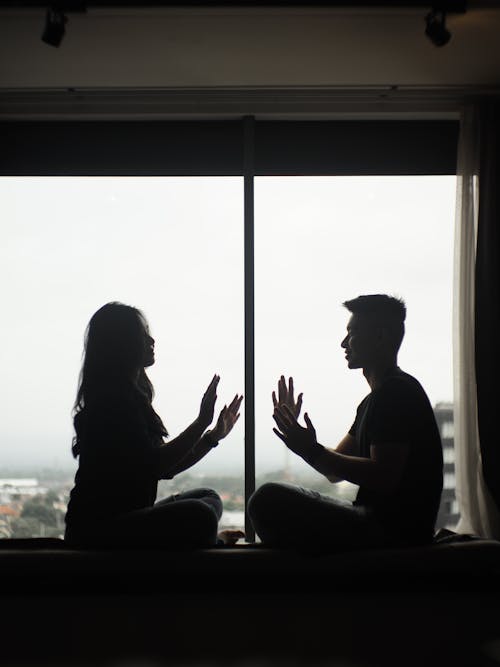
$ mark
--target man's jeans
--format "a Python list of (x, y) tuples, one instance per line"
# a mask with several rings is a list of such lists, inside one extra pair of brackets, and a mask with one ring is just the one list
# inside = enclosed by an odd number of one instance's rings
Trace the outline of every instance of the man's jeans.
[(348, 502), (323, 495), (315, 491), (282, 483), (267, 483), (257, 489), (250, 499), (248, 510), (255, 529), (264, 544), (275, 547), (290, 548), (317, 552), (348, 549), (383, 545), (386, 541), (383, 529), (373, 517), (368, 509)]

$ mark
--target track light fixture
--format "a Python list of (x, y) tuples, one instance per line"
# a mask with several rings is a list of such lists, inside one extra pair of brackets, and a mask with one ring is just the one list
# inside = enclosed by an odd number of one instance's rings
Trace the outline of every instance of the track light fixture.
[(41, 38), (43, 42), (55, 47), (59, 47), (65, 34), (65, 26), (68, 20), (63, 11), (58, 6), (51, 6), (47, 9), (45, 26)]
[(65, 34), (65, 28), (68, 21), (66, 13), (85, 13), (87, 8), (87, 4), (86, 0), (59, 0), (59, 2), (55, 2), (49, 5), (46, 14), (46, 20), (43, 32), (41, 38), (43, 42), (55, 47), (59, 47)]
[(447, 44), (451, 38), (451, 34), (447, 29), (445, 25), (446, 12), (442, 10), (433, 9), (425, 16), (426, 25), (425, 34), (434, 45), (438, 47), (441, 47)]

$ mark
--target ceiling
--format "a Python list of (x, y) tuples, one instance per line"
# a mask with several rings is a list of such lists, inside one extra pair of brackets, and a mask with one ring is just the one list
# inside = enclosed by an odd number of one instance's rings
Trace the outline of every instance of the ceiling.
[[(32, 97), (34, 93), (63, 97), (76, 110), (78, 94), (83, 114), (91, 97), (112, 106), (115, 113), (141, 99), (164, 110), (166, 98), (172, 101), (171, 113), (195, 112), (200, 104), (205, 105), (201, 112), (225, 110), (229, 113), (249, 109), (247, 100), (253, 100), (262, 112), (276, 104), (305, 106), (315, 99), (315, 112), (328, 112), (334, 101), (345, 104), (345, 110), (353, 109), (353, 102), (384, 104), (391, 100), (413, 105), (428, 98), (442, 100), (483, 92), (495, 92), (500, 84), (500, 8), (479, 8), (471, 1), (467, 13), (449, 15), (447, 24), (453, 36), (446, 47), (436, 48), (424, 35), (426, 9), (422, 7), (238, 7), (90, 7), (86, 13), (70, 14), (65, 36), (59, 49), (40, 41), (46, 14), (42, 7), (0, 8), (0, 91), (4, 101)], [(0, 113), (5, 110), (0, 99)]]

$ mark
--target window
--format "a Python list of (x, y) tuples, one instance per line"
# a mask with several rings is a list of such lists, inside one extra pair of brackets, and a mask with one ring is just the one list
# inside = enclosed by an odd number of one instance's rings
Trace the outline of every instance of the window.
[(287, 480), (319, 485), (329, 492), (352, 496), (355, 490), (346, 483), (331, 485), (293, 454), (274, 436), (270, 392), (281, 374), (294, 376), (296, 389), (304, 392), (304, 403), (322, 444), (335, 446), (348, 431), (354, 419), (356, 407), (370, 390), (360, 371), (348, 371), (340, 345), (349, 315), (341, 305), (346, 299), (365, 293), (388, 293), (405, 298), (408, 310), (406, 333), (399, 357), (401, 367), (421, 380), (433, 405), (453, 397), (451, 337), (455, 176), (357, 176), (295, 177), (261, 177), (256, 180), (255, 194), (256, 208), (256, 443), (257, 477), (263, 479), (271, 472)]
[[(4, 406), (1, 437), (4, 444), (2, 468), (8, 466), (39, 482), (25, 489), (31, 495), (45, 495), (47, 483), (37, 477), (42, 468), (60, 471), (59, 477), (46, 480), (62, 494), (71, 483), (74, 464), (69, 451), (73, 432), (70, 415), (75, 396), (85, 328), (91, 315), (104, 303), (117, 300), (139, 307), (147, 317), (156, 345), (156, 364), (148, 372), (156, 391), (155, 406), (172, 435), (178, 434), (195, 419), (203, 392), (216, 371), (221, 375), (218, 409), (244, 386), (242, 278), (241, 258), (243, 253), (242, 177), (157, 178), (107, 177), (0, 178), (4, 242), (1, 249), (0, 280), (11, 288), (5, 293), (3, 306), (11, 324), (3, 331), (1, 401)], [(220, 489), (228, 507), (243, 505), (243, 430), (237, 429), (215, 450), (195, 467), (194, 476), (216, 477), (230, 478), (229, 487)], [(28, 494), (14, 486), (4, 500), (22, 515), (10, 521), (15, 534), (30, 531), (60, 534), (58, 523), (33, 524), (22, 513)], [(171, 482), (160, 482), (161, 495), (201, 484), (184, 473)]]
[[(22, 320), (14, 321), (3, 355), (17, 354), (37, 371), (30, 398), (24, 389), (32, 382), (13, 371), (3, 390), (7, 402), (17, 400), (17, 414), (36, 415), (35, 404), (45, 406), (44, 414), (55, 420), (64, 449), (71, 436), (70, 412), (83, 329), (95, 305), (116, 298), (138, 303), (150, 320), (160, 353), (161, 340), (167, 340), (173, 355), (172, 324), (164, 324), (166, 311), (174, 322), (183, 322), (182, 298), (177, 305), (170, 301), (172, 291), (195, 304), (209, 321), (218, 288), (225, 289), (210, 269), (211, 251), (225, 265), (233, 294), (240, 292), (240, 303), (232, 302), (222, 336), (207, 350), (179, 328), (179, 346), (197, 359), (191, 366), (213, 372), (213, 359), (222, 359), (224, 383), (234, 376), (235, 391), (240, 391), (244, 364), (246, 380), (246, 494), (253, 488), (253, 431), (257, 427), (257, 464), (268, 448), (259, 434), (270, 425), (269, 395), (279, 374), (293, 361), (293, 372), (323, 433), (335, 443), (335, 428), (348, 429), (353, 408), (364, 390), (360, 379), (341, 370), (348, 400), (340, 419), (329, 419), (330, 401), (314, 379), (332, 370), (345, 315), (338, 303), (360, 291), (399, 291), (408, 299), (409, 316), (405, 366), (420, 377), (434, 401), (449, 400), (449, 390), (435, 381), (432, 364), (435, 338), (415, 305), (423, 288), (435, 290), (439, 267), (427, 261), (437, 246), (442, 217), (432, 226), (425, 212), (416, 220), (415, 204), (434, 215), (432, 202), (424, 190), (406, 195), (413, 205), (401, 211), (399, 225), (372, 214), (384, 237), (394, 269), (409, 282), (407, 288), (359, 274), (344, 285), (336, 278), (325, 251), (330, 239), (345, 239), (347, 231), (330, 219), (341, 198), (334, 190), (353, 178), (365, 199), (375, 184), (391, 183), (406, 194), (409, 182), (430, 183), (435, 176), (440, 194), (452, 192), (458, 125), (455, 121), (270, 122), (248, 119), (241, 121), (158, 122), (22, 122), (0, 123), (4, 148), (0, 162), (0, 172), (6, 179), (26, 177), (39, 187), (40, 205), (36, 216), (20, 222), (20, 211), (29, 209), (26, 191), (18, 191), (14, 210), (9, 213), (13, 238), (4, 238), (4, 271), (10, 271), (11, 300)], [(282, 329), (275, 304), (276, 265), (272, 265), (273, 249), (286, 231), (289, 253), (308, 248), (308, 257), (295, 269), (311, 282), (296, 285), (302, 296), (312, 290), (316, 301), (303, 307), (322, 315), (321, 325), (299, 335), (318, 354), (310, 365), (292, 336), (275, 357), (281, 362), (267, 368), (263, 356), (268, 343), (277, 351), (276, 336)], [(121, 240), (113, 246), (113, 269), (104, 271), (105, 281), (88, 281), (81, 296), (75, 274), (80, 261), (105, 267), (105, 252), (93, 258), (81, 229), (70, 234), (72, 217), (86, 213), (86, 225), (100, 235), (109, 227), (108, 217), (97, 227), (86, 195), (71, 192), (80, 178), (81, 182), (106, 183), (104, 177), (129, 176), (108, 180), (96, 205), (110, 211), (121, 207), (129, 222), (114, 228)], [(164, 381), (160, 364), (151, 373), (157, 392), (157, 405), (172, 433), (190, 419), (199, 392), (208, 380), (189, 378), (193, 385), (178, 393), (184, 408), (173, 411), (175, 386)], [(162, 272), (164, 253), (173, 252), (161, 235), (162, 221), (171, 224), (170, 207), (177, 211), (176, 246), (179, 256), (191, 251), (192, 243), (200, 252), (197, 267), (205, 272), (201, 282), (186, 271), (179, 276)], [(44, 395), (43, 375), (50, 372), (43, 364), (53, 354), (60, 362), (53, 379), (74, 385), (64, 396), (65, 407), (55, 411), (61, 395)], [(145, 272), (129, 274), (122, 259), (131, 249), (155, 260)], [(166, 284), (160, 302), (147, 285), (130, 296), (115, 295), (127, 284), (136, 284), (139, 278)], [(242, 428), (233, 447), (229, 441), (214, 454), (223, 466), (234, 452), (234, 464), (242, 465)], [(410, 230), (412, 273), (398, 251), (404, 230)], [(66, 318), (72, 319), (71, 354), (62, 352), (59, 340)], [(13, 422), (6, 421), (14, 452), (20, 432), (29, 430), (23, 418), (23, 429)], [(278, 443), (272, 443), (276, 465), (291, 467)], [(79, 205), (63, 211), (61, 183)], [(223, 184), (231, 190), (212, 205), (206, 203)], [(134, 182), (148, 188), (159, 187), (145, 199), (136, 193)], [(425, 348), (424, 366), (416, 368), (411, 355)], [(230, 238), (231, 249), (214, 244), (214, 234)], [(25, 266), (34, 272), (33, 291), (27, 290)], [(280, 305), (282, 319), (290, 318), (288, 296)], [(112, 181), (121, 192), (113, 203), (108, 186)], [(46, 329), (49, 335), (43, 351), (35, 346)], [(443, 261), (449, 262), (451, 247), (444, 239)], [(48, 183), (54, 176), (65, 176), (51, 191)], [(65, 223), (62, 232), (52, 232), (56, 219)], [(254, 248), (253, 187), (255, 176), (255, 253)], [(46, 293), (60, 302), (48, 309)], [(64, 299), (66, 289), (74, 288), (73, 300)], [(358, 228), (357, 241), (366, 242), (364, 232)], [(314, 262), (314, 253), (322, 250), (321, 263)], [(245, 356), (243, 352), (243, 312), (245, 316)], [(74, 305), (82, 306), (82, 315), (74, 315)], [(320, 230), (313, 238), (304, 229)], [(231, 352), (220, 342), (231, 340)], [(50, 259), (57, 242), (56, 263)], [(330, 279), (333, 289), (321, 291)], [(48, 447), (39, 437), (41, 452)], [(65, 285), (70, 274), (75, 284)], [(331, 319), (336, 308), (340, 320)], [(205, 206), (214, 214), (209, 221)], [(368, 179), (360, 190), (360, 178)]]

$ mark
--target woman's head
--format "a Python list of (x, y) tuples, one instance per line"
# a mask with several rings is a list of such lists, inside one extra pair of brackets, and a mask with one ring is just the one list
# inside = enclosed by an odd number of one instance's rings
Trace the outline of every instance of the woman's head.
[(99, 372), (119, 377), (125, 376), (129, 377), (136, 376), (141, 369), (154, 363), (154, 341), (150, 336), (147, 322), (143, 314), (136, 308), (117, 302), (112, 302), (104, 305), (93, 315), (87, 328), (85, 340), (85, 365), (92, 367)]
[[(101, 402), (105, 400), (117, 401), (126, 395), (137, 397), (148, 413), (147, 418), (152, 430), (165, 436), (167, 432), (161, 420), (152, 408), (153, 388), (143, 368), (154, 364), (154, 340), (150, 335), (147, 322), (141, 311), (136, 308), (117, 302), (104, 304), (90, 319), (85, 336), (84, 358), (74, 411), (76, 428), (79, 413), (94, 400)], [(73, 447), (74, 454), (78, 454), (78, 448)]]

